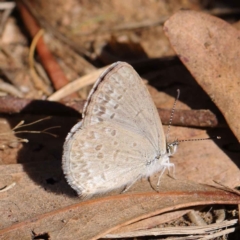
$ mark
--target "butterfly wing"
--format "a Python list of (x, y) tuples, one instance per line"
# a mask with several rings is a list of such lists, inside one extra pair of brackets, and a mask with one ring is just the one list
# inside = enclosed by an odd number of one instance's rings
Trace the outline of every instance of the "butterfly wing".
[(133, 132), (138, 133), (144, 136), (149, 140), (156, 150), (163, 154), (166, 152), (166, 146), (165, 137), (160, 119), (157, 110), (147, 89), (139, 75), (137, 73), (128, 63), (118, 62), (108, 67), (110, 68), (100, 76), (89, 95), (87, 102), (84, 108), (83, 126), (88, 126), (103, 121), (112, 122), (121, 126)]
[(142, 80), (133, 68), (126, 63), (118, 62), (109, 67), (98, 79), (90, 93), (84, 108), (83, 117), (82, 121), (74, 126), (68, 136), (64, 145), (63, 166), (63, 170), (70, 185), (82, 196), (87, 197), (92, 195), (109, 191), (132, 183), (142, 176), (148, 176), (152, 173), (162, 169), (161, 161), (165, 160), (166, 152), (166, 145), (162, 125), (156, 108), (147, 89)]
[[(155, 155), (155, 150), (149, 141), (144, 137), (138, 134), (131, 132), (126, 129), (112, 123), (100, 122), (82, 129), (78, 129), (75, 133), (68, 138), (64, 147), (65, 149), (63, 159), (63, 169), (67, 179), (72, 188), (76, 190), (80, 196), (87, 198), (93, 195), (107, 192), (113, 189), (117, 189), (134, 182), (140, 177), (144, 175), (149, 175), (149, 168), (148, 159), (154, 159)], [(154, 170), (160, 170), (155, 168), (154, 168)], [(162, 168), (159, 164), (158, 167)]]

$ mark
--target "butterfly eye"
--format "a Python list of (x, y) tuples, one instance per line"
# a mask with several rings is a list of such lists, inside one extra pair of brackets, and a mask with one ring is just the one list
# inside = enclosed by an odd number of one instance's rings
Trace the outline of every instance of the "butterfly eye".
[(179, 142), (177, 141), (175, 141), (169, 144), (167, 144), (167, 153), (170, 157), (171, 156), (177, 151), (177, 149)]

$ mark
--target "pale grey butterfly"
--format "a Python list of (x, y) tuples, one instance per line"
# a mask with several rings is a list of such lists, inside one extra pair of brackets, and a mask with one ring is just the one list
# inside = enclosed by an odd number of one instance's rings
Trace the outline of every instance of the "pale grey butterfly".
[(94, 85), (89, 95), (83, 110), (83, 119), (73, 127), (67, 137), (64, 145), (63, 164), (63, 170), (68, 183), (81, 196), (85, 198), (104, 193), (124, 187), (130, 188), (140, 177), (148, 177), (156, 172), (160, 172), (159, 180), (166, 168), (174, 167), (169, 158), (176, 150), (178, 142), (167, 144), (161, 121), (156, 108), (148, 91), (141, 78), (129, 64), (122, 62), (116, 62), (110, 66), (107, 70), (102, 73)]

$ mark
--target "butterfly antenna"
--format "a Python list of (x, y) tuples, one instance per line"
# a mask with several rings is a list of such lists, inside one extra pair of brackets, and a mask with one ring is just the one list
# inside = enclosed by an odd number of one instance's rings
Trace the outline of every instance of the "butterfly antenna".
[(171, 113), (169, 121), (169, 123), (167, 131), (166, 138), (166, 139), (168, 143), (168, 138), (170, 130), (170, 129), (172, 122), (175, 110), (175, 108), (176, 104), (179, 99), (180, 95), (180, 89), (177, 89), (177, 95), (174, 102)]
[(198, 141), (206, 140), (221, 139), (221, 137), (219, 136), (214, 136), (212, 137), (204, 138), (192, 139), (178, 140), (177, 141), (178, 143), (181, 142)]

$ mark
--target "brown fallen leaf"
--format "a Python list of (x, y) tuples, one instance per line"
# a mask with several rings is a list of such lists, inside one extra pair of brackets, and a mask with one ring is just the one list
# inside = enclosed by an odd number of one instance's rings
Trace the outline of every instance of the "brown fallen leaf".
[(240, 76), (239, 63), (240, 53), (239, 49), (240, 45), (240, 32), (235, 29), (228, 23), (220, 19), (201, 12), (184, 10), (178, 12), (165, 22), (164, 27), (165, 34), (167, 35), (172, 46), (179, 57), (194, 77), (199, 84), (208, 94), (221, 111), (229, 125), (229, 126), (239, 141), (240, 141), (240, 126), (239, 121), (240, 115), (240, 98), (239, 94), (240, 90)]
[(179, 180), (188, 180), (200, 183), (206, 183), (204, 184), (214, 185), (218, 182), (231, 188), (233, 188), (240, 185), (239, 154), (239, 150), (233, 151), (228, 147), (235, 142), (234, 136), (226, 129), (219, 129), (208, 131), (208, 135), (204, 130), (190, 128), (172, 127), (170, 132), (173, 139), (199, 139), (218, 135), (222, 136), (220, 140), (213, 140), (197, 141), (183, 142), (179, 144), (177, 153), (173, 156), (171, 160), (175, 165), (175, 178)]
[[(61, 195), (52, 194), (49, 189), (40, 188), (29, 179), (26, 174), (20, 172), (22, 167), (18, 166), (18, 174), (14, 168), (5, 171), (4, 176), (8, 174), (17, 181), (16, 185), (8, 191), (1, 193), (0, 205), (2, 214), (1, 216), (2, 230), (0, 230), (0, 237), (7, 239), (12, 239), (17, 237), (21, 239), (30, 238), (32, 234), (37, 235), (46, 235), (53, 239), (69, 239), (70, 234), (72, 239), (97, 239), (120, 227), (154, 215), (177, 209), (200, 205), (217, 204), (238, 204), (240, 201), (240, 196), (234, 193), (224, 191), (209, 186), (196, 184), (189, 182), (178, 181), (168, 178), (162, 182), (160, 194), (154, 191), (146, 192), (146, 187), (142, 193), (131, 193), (97, 199), (84, 202), (78, 204), (78, 198), (66, 198), (66, 195), (60, 194)], [(60, 181), (57, 185), (63, 189), (65, 189)], [(147, 186), (148, 182), (140, 184)], [(47, 172), (42, 166), (41, 170)], [(2, 180), (2, 172), (0, 172)]]

